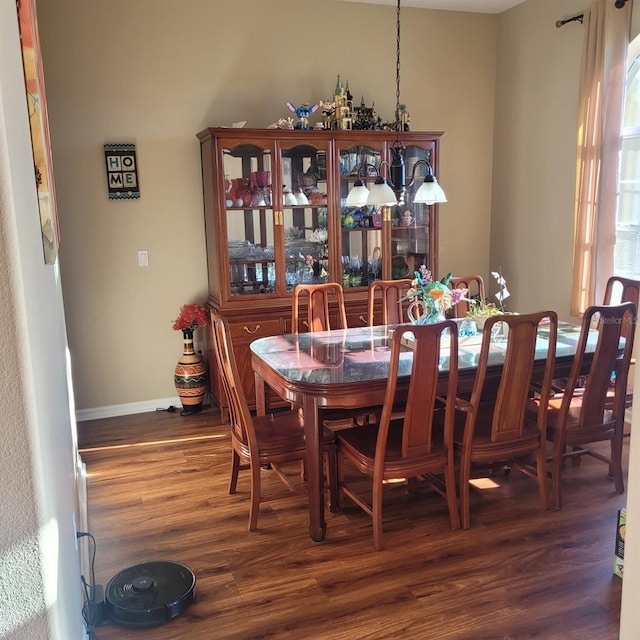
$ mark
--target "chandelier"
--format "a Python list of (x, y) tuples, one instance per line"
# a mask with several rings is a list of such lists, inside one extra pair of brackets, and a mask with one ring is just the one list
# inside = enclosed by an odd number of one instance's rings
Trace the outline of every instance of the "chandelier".
[[(411, 178), (407, 185), (406, 177), (405, 148), (400, 138), (400, 133), (402, 129), (401, 118), (400, 89), (400, 0), (397, 0), (396, 23), (396, 95), (395, 118), (396, 139), (391, 147), (392, 158), (390, 164), (385, 161), (381, 162), (378, 168), (368, 163), (361, 165), (358, 170), (357, 177), (353, 187), (348, 194), (345, 205), (349, 207), (372, 206), (390, 206), (405, 203), (406, 188), (414, 185), (416, 169), (420, 166), (426, 166), (426, 173), (423, 184), (419, 188), (413, 198), (414, 203), (434, 204), (447, 201), (445, 194), (435, 177), (429, 160), (419, 159), (413, 166)], [(363, 178), (363, 172), (370, 176), (372, 168), (376, 180), (369, 191)], [(381, 170), (384, 165), (388, 169), (388, 179), (383, 176)]]

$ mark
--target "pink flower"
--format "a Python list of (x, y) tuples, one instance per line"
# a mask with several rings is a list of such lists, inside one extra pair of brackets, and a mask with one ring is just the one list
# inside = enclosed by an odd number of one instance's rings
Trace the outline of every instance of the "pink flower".
[(451, 300), (453, 305), (457, 304), (464, 299), (465, 295), (468, 293), (468, 289), (461, 289), (455, 288), (451, 290)]

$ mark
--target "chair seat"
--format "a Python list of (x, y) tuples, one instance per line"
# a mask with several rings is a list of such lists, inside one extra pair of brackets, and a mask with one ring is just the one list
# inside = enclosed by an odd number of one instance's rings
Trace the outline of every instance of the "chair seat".
[[(305, 452), (305, 443), (304, 424), (297, 411), (289, 411), (263, 416), (257, 416), (253, 418), (254, 428), (259, 447), (259, 451), (261, 463), (268, 459), (287, 459), (298, 460)], [(335, 443), (335, 434), (329, 429), (323, 426), (322, 441), (325, 446)], [(249, 458), (248, 448), (239, 439), (237, 443), (242, 454)]]
[[(572, 398), (566, 417), (564, 440), (567, 444), (608, 440), (612, 437), (615, 429), (615, 420), (611, 411), (607, 410), (603, 412), (602, 419), (591, 429), (580, 423), (580, 414), (582, 406), (582, 395), (579, 393)], [(555, 435), (561, 428), (559, 422), (561, 418), (560, 408), (562, 401), (562, 396), (557, 395), (548, 401), (547, 422), (547, 433), (548, 439), (555, 440)], [(531, 400), (527, 408), (528, 415), (537, 408), (540, 399)], [(610, 430), (603, 430), (603, 425), (610, 421)]]
[[(523, 456), (539, 449), (541, 440), (541, 434), (536, 422), (535, 412), (531, 415), (525, 416), (522, 436), (518, 436), (516, 446), (513, 440), (505, 439), (503, 443), (491, 441), (491, 425), (493, 414), (493, 403), (487, 403), (480, 406), (474, 431), (473, 444), (471, 454), (471, 461), (483, 462), (500, 461)], [(454, 447), (462, 448), (464, 434), (465, 416), (461, 414), (457, 417), (454, 429)]]
[(381, 407), (375, 406), (362, 408), (352, 409), (321, 409), (321, 417), (325, 426), (333, 431), (356, 427), (366, 424), (376, 424), (379, 420), (381, 411)]
[[(612, 411), (606, 409), (602, 415), (602, 419), (591, 429), (585, 424), (580, 424), (580, 413), (582, 406), (582, 396), (578, 395), (573, 398), (566, 417), (564, 441), (568, 444), (583, 442), (592, 442), (608, 440), (613, 436), (616, 424)], [(550, 401), (547, 417), (547, 429), (549, 437), (553, 437), (559, 428), (561, 398), (555, 398)], [(609, 429), (603, 428), (606, 423), (611, 424)]]
[[(432, 452), (419, 456), (412, 456), (410, 464), (402, 454), (402, 420), (391, 422), (387, 444), (385, 459), (384, 479), (403, 477), (411, 477), (416, 474), (429, 472), (429, 468), (441, 469), (447, 455), (443, 443), (442, 432), (433, 432)], [(354, 464), (363, 472), (372, 475), (374, 467), (376, 444), (378, 433), (378, 425), (366, 425), (356, 429), (346, 430), (337, 434), (338, 446), (343, 454), (347, 455)]]

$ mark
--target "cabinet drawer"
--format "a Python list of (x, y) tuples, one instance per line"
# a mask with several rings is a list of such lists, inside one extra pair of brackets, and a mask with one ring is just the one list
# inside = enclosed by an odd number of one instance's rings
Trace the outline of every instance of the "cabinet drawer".
[(367, 310), (360, 310), (353, 313), (347, 313), (347, 322), (349, 327), (362, 327), (368, 325), (367, 318)]
[(258, 338), (274, 335), (278, 335), (282, 333), (282, 321), (279, 319), (270, 319), (268, 320), (248, 320), (230, 323), (230, 332), (233, 341), (244, 341), (251, 342)]

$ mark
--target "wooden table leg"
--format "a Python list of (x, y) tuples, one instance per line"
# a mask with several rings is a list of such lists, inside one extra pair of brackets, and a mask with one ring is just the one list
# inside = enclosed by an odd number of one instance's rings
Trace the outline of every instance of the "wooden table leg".
[(262, 378), (258, 373), (254, 373), (256, 401), (256, 414), (260, 416), (265, 416), (269, 407), (269, 399), (267, 386)]
[(313, 396), (305, 395), (303, 399), (303, 408), (306, 443), (310, 525), (310, 537), (315, 542), (320, 542), (325, 539), (326, 531), (326, 523), (324, 519), (324, 494), (323, 451), (321, 435), (322, 425), (320, 420), (317, 399)]

